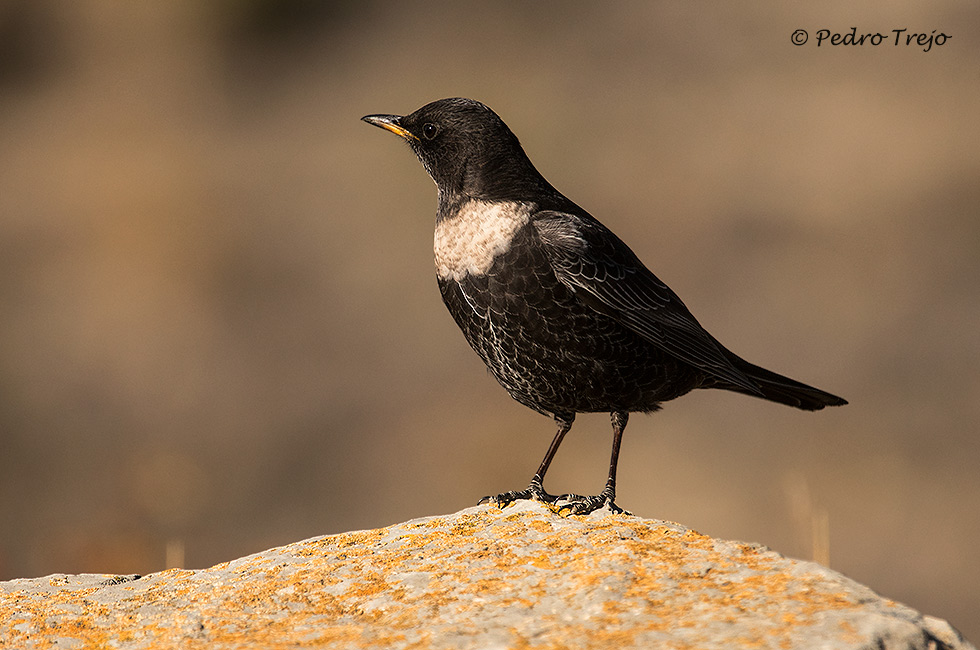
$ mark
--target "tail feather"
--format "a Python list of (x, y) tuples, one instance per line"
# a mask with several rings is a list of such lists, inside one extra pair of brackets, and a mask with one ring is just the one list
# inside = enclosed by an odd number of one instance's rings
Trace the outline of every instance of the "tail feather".
[(845, 399), (752, 364), (734, 355), (733, 361), (736, 368), (754, 382), (759, 387), (761, 395), (733, 385), (723, 385), (719, 387), (754, 396), (806, 410), (819, 410), (827, 406), (840, 406), (848, 403)]

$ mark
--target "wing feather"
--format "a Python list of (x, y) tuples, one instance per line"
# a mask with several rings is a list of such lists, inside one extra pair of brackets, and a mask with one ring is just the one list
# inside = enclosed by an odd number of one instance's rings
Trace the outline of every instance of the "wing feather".
[(759, 385), (735, 367), (729, 357), (730, 353), (701, 326), (676, 294), (645, 267), (627, 245), (595, 219), (588, 216), (546, 210), (534, 216), (533, 221), (552, 267), (559, 280), (574, 290), (583, 301), (598, 311), (614, 318), (643, 338), (670, 354), (718, 378), (752, 393), (762, 395)]

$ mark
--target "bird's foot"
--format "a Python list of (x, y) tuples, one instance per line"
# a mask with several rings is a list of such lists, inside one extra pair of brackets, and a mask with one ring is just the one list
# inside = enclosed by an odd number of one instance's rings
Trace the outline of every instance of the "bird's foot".
[(586, 515), (607, 506), (613, 514), (623, 514), (630, 515), (633, 514), (616, 505), (614, 501), (615, 495), (604, 490), (601, 494), (590, 496), (585, 496), (574, 494), (567, 494), (559, 496), (554, 503), (559, 513), (565, 515)]
[(502, 509), (514, 502), (520, 500), (533, 500), (552, 506), (560, 497), (547, 493), (543, 488), (540, 480), (535, 478), (525, 490), (517, 491), (509, 491), (493, 496), (485, 496), (479, 501), (479, 505), (490, 504)]

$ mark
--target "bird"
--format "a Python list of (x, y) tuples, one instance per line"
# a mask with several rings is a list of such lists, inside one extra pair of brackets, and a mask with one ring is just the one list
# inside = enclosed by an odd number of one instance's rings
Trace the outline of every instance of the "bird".
[[(459, 97), (436, 100), (407, 115), (371, 114), (361, 120), (391, 132), (406, 141), (436, 185), (438, 195), (433, 248), (437, 283), (445, 305), (466, 339), (493, 376), (517, 402), (553, 419), (558, 429), (528, 488), (484, 497), (480, 502), (503, 508), (518, 500), (536, 500), (562, 513), (584, 515), (605, 507), (616, 513), (626, 512), (615, 503), (617, 467), (623, 433), (631, 413), (659, 411), (661, 404), (697, 389), (725, 389), (809, 411), (847, 404), (845, 399), (742, 360), (707, 332), (672, 290), (651, 272), (618, 236), (549, 183), (532, 163), (515, 134), (492, 109), (478, 101)], [(578, 413), (610, 413), (613, 437), (608, 476), (604, 487), (597, 495), (551, 494), (543, 489), (546, 472)]]

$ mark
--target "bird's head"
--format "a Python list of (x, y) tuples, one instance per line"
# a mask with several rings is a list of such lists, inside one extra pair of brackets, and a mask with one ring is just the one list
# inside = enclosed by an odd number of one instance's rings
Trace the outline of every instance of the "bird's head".
[(362, 120), (392, 132), (407, 141), (439, 189), (440, 202), (458, 200), (465, 197), (487, 199), (513, 199), (512, 194), (551, 188), (534, 168), (516, 137), (496, 113), (480, 102), (462, 98), (451, 98), (432, 102), (405, 116), (381, 114), (364, 116)]

